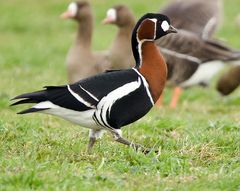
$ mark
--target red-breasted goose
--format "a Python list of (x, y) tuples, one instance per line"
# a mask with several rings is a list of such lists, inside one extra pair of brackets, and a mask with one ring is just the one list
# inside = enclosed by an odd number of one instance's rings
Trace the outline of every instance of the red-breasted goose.
[(233, 66), (232, 68), (221, 76), (217, 83), (217, 89), (221, 94), (225, 96), (231, 94), (234, 90), (238, 88), (240, 84), (240, 66)]
[(78, 22), (78, 29), (75, 42), (73, 44), (68, 53), (66, 61), (67, 65), (68, 78), (70, 83), (75, 82), (83, 78), (96, 74), (105, 70), (109, 68), (108, 56), (108, 52), (92, 52), (92, 37), (94, 21), (93, 20), (93, 14), (89, 2), (82, 0), (84, 1), (73, 2), (69, 4), (67, 11), (62, 14), (61, 17), (67, 19), (71, 18)]
[(117, 5), (108, 10), (107, 13), (106, 17), (103, 21), (104, 24), (112, 24), (117, 25), (119, 30), (118, 31), (116, 36), (109, 50), (109, 60), (111, 63), (111, 67), (112, 69), (116, 69), (129, 68), (130, 66), (134, 66), (134, 60), (131, 49), (131, 43), (129, 39), (131, 39), (132, 31), (134, 27), (136, 22), (133, 13), (129, 10), (127, 6), (123, 5)]
[(19, 112), (19, 114), (23, 114), (37, 112), (55, 115), (85, 127), (90, 128), (90, 140), (88, 148), (89, 152), (92, 148), (96, 139), (100, 136), (105, 129), (114, 135), (116, 141), (134, 148), (143, 150), (145, 152), (150, 151), (139, 145), (122, 138), (121, 127), (130, 124), (144, 116), (153, 106), (160, 96), (164, 88), (167, 76), (167, 68), (164, 60), (154, 41), (168, 34), (176, 31), (170, 24), (169, 18), (161, 14), (147, 13), (137, 23), (132, 34), (132, 50), (135, 60), (136, 66), (131, 69), (119, 70), (111, 71), (87, 78), (73, 84), (60, 86), (48, 86), (43, 90), (31, 93), (23, 94), (13, 98), (21, 100), (11, 105), (30, 103), (37, 103), (29, 109)]

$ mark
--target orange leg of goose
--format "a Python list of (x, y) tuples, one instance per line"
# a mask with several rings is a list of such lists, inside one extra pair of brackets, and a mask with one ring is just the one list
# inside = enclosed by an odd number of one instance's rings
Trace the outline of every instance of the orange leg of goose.
[(175, 87), (173, 93), (170, 105), (169, 104), (170, 108), (174, 109), (175, 108), (176, 108), (179, 98), (181, 94), (182, 90), (180, 87)]
[(156, 104), (155, 104), (157, 108), (160, 108), (162, 106), (163, 96), (163, 92), (157, 101)]

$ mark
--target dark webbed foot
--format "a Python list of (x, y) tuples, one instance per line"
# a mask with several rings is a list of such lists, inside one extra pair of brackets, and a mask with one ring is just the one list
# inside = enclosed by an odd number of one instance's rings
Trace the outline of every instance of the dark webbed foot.
[[(140, 151), (145, 154), (147, 154), (153, 150), (149, 148), (146, 148), (143, 146), (139, 144), (134, 144), (136, 143), (131, 142), (126, 139), (122, 137), (121, 132), (119, 129), (117, 133), (116, 132), (114, 133), (115, 141), (116, 141), (123, 144), (131, 147), (136, 151)], [(155, 151), (155, 153), (158, 153), (158, 151)]]

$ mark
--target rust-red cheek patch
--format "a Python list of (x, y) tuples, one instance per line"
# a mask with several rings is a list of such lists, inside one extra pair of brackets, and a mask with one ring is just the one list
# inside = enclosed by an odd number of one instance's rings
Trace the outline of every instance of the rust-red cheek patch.
[(144, 20), (139, 28), (138, 33), (138, 38), (139, 40), (148, 39), (152, 39), (154, 38), (154, 34), (155, 28), (154, 30), (155, 25), (156, 24), (152, 21), (148, 19)]

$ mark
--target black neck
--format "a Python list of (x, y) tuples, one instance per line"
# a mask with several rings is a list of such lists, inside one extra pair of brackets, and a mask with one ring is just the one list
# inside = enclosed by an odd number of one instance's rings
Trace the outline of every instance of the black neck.
[(132, 44), (132, 49), (133, 55), (135, 59), (136, 65), (136, 66), (134, 67), (139, 68), (141, 64), (140, 53), (138, 48), (139, 44), (139, 42), (137, 40), (137, 28), (136, 26), (138, 25), (136, 25), (133, 31), (132, 36), (131, 42)]
[(138, 29), (143, 21), (146, 19), (151, 18), (155, 18), (155, 15), (157, 15), (152, 13), (148, 13), (146, 14), (139, 19), (135, 26), (133, 30), (131, 42), (132, 44), (132, 51), (136, 62), (136, 66), (134, 67), (138, 68), (141, 67), (141, 55), (139, 55), (143, 53), (139, 52), (139, 43), (137, 39), (137, 35)]

